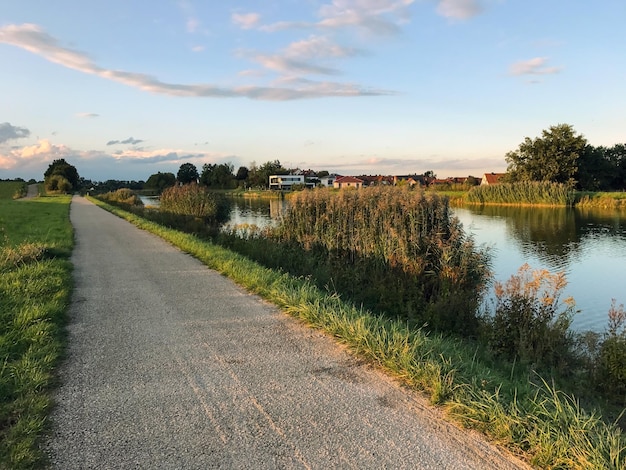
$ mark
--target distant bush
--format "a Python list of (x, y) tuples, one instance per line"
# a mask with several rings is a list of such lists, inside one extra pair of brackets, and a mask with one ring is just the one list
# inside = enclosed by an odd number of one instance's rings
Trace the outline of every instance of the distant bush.
[(500, 184), (475, 186), (467, 193), (466, 200), (468, 203), (479, 204), (487, 204), (491, 203), (506, 204), (525, 204), (548, 205), (572, 206), (574, 202), (574, 190), (569, 186), (561, 183), (543, 182), (517, 182), (515, 183), (504, 183)]
[(127, 188), (122, 188), (115, 191), (108, 192), (98, 196), (98, 198), (109, 203), (125, 206), (142, 206), (143, 204), (140, 197), (133, 191)]
[(54, 193), (67, 193), (72, 190), (72, 185), (68, 179), (63, 176), (58, 174), (54, 174), (46, 178), (45, 183), (45, 188), (47, 192)]
[(170, 187), (164, 190), (160, 199), (160, 211), (185, 216), (189, 216), (206, 220), (207, 221), (226, 220), (228, 216), (228, 206), (220, 195), (216, 193), (208, 191), (205, 187), (193, 183), (187, 185)]
[(25, 197), (27, 194), (27, 187), (26, 183), (21, 183), (17, 188), (14, 193), (13, 195), (13, 199), (19, 199)]
[(17, 194), (26, 194), (26, 185), (23, 181), (13, 180), (0, 180), (0, 199), (15, 199)]

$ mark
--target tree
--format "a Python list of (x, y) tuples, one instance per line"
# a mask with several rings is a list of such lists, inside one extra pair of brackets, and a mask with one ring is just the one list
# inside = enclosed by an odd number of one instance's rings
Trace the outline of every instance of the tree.
[(257, 168), (254, 162), (251, 167), (248, 179), (251, 186), (267, 187), (269, 183), (269, 176), (279, 174), (287, 174), (288, 170), (284, 168), (278, 160), (269, 161)]
[(176, 177), (173, 173), (169, 172), (164, 173), (160, 172), (151, 175), (148, 179), (145, 184), (146, 189), (153, 189), (161, 193), (163, 190), (176, 184)]
[[(77, 189), (79, 186), (79, 175), (76, 168), (64, 159), (57, 159), (52, 162), (44, 174), (44, 181), (47, 188), (50, 185), (51, 177), (55, 176), (59, 176), (65, 179), (69, 185), (68, 189), (67, 184), (63, 184), (64, 191), (68, 191), (72, 189)], [(62, 190), (58, 188), (58, 180), (54, 184), (56, 188), (53, 190)]]
[(576, 178), (578, 183), (578, 189), (594, 191), (610, 190), (612, 181), (616, 172), (607, 155), (609, 149), (602, 147), (595, 147), (587, 145), (578, 162), (578, 170)]
[(610, 184), (610, 189), (617, 190), (622, 190), (626, 189), (626, 144), (617, 144), (612, 147), (605, 150), (605, 158), (610, 164), (613, 174)]
[(228, 163), (222, 164), (204, 164), (201, 176), (200, 177), (200, 183), (208, 187), (227, 189), (232, 187), (234, 178), (233, 172), (234, 168), (232, 164)]
[(244, 166), (240, 166), (236, 174), (236, 180), (240, 181), (244, 181), (248, 178), (249, 172), (248, 168)]
[(573, 184), (578, 171), (578, 163), (587, 145), (586, 139), (581, 135), (577, 135), (570, 124), (559, 124), (542, 131), (542, 136), (534, 139), (526, 138), (516, 151), (511, 151), (506, 154), (508, 180), (512, 182), (519, 181), (547, 181), (561, 183)]
[(177, 179), (182, 185), (198, 181), (199, 177), (198, 171), (195, 165), (189, 163), (185, 163), (180, 166), (177, 175)]

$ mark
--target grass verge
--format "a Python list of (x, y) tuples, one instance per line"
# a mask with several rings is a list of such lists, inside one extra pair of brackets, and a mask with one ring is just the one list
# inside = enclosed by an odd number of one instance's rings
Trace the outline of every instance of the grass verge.
[(37, 442), (46, 426), (46, 417), (51, 405), (50, 391), (53, 384), (53, 370), (63, 351), (63, 327), (71, 290), (71, 264), (69, 259), (73, 245), (73, 233), (69, 219), (70, 196), (23, 201), (0, 200), (0, 468), (23, 469), (43, 466), (44, 458)]
[(345, 344), (355, 353), (388, 371), (409, 386), (424, 392), (433, 404), (441, 406), (451, 418), (467, 427), (478, 429), (494, 441), (520, 456), (533, 465), (548, 469), (565, 468), (626, 468), (626, 441), (618, 426), (605, 422), (599, 414), (582, 408), (575, 397), (566, 395), (538, 376), (519, 375), (514, 370), (504, 371), (472, 343), (408, 328), (404, 323), (376, 316), (312, 285), (310, 281), (265, 268), (244, 257), (190, 235), (160, 226), (135, 215), (91, 198), (97, 205), (162, 238), (199, 259), (205, 264), (310, 325), (323, 330)]

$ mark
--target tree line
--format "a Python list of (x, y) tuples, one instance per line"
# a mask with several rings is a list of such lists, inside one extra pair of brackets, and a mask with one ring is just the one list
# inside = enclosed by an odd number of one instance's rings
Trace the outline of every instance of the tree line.
[[(575, 189), (590, 191), (613, 191), (626, 189), (626, 144), (621, 143), (611, 146), (593, 146), (569, 124), (558, 124), (543, 130), (541, 136), (534, 138), (526, 137), (516, 150), (508, 152), (505, 157), (508, 166), (503, 181), (511, 183), (540, 181), (566, 184)], [(183, 163), (176, 174), (169, 172), (160, 172), (150, 175), (147, 181), (126, 181), (110, 180), (100, 183), (80, 178), (75, 167), (62, 159), (53, 161), (44, 174), (44, 183), (48, 191), (65, 192), (82, 189), (103, 192), (113, 191), (122, 187), (135, 190), (150, 189), (160, 193), (168, 187), (195, 182), (212, 189), (258, 188), (267, 189), (270, 174), (288, 174), (291, 170), (284, 167), (278, 159), (258, 165), (253, 161), (249, 167), (242, 166), (235, 172), (232, 163), (213, 164), (205, 163), (200, 170), (192, 163)], [(329, 175), (328, 171), (315, 172), (318, 178)]]
[(290, 173), (277, 159), (258, 166), (254, 161), (249, 167), (242, 166), (235, 172), (232, 163), (213, 164), (207, 163), (203, 165), (200, 172), (193, 163), (183, 163), (176, 174), (169, 172), (160, 172), (151, 175), (145, 183), (145, 188), (155, 190), (159, 192), (178, 183), (183, 184), (196, 183), (214, 189), (256, 188), (263, 189), (268, 187), (269, 175)]

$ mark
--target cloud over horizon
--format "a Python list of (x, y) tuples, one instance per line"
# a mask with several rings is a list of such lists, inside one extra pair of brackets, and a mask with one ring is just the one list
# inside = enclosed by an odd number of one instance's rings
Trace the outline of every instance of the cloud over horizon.
[(107, 147), (108, 146), (119, 144), (125, 144), (136, 145), (136, 144), (144, 142), (144, 140), (138, 139), (134, 139), (133, 137), (129, 137), (129, 138), (119, 141), (121, 140), (111, 140), (106, 143)]
[[(108, 179), (117, 179), (112, 176), (111, 172), (125, 164), (129, 164), (126, 179), (147, 179), (149, 175), (158, 171), (175, 171), (181, 163), (193, 162), (199, 165), (206, 163), (221, 163), (232, 160), (239, 164), (239, 159), (236, 155), (217, 152), (193, 152), (182, 149), (159, 149), (147, 150), (135, 148), (112, 153), (98, 150), (77, 150), (63, 144), (56, 144), (47, 139), (40, 139), (36, 144), (10, 148), (0, 149), (0, 170), (7, 171), (18, 170), (22, 173), (14, 177), (42, 178), (45, 170), (53, 160), (63, 158), (76, 167), (80, 175), (92, 180), (101, 181)], [(0, 130), (6, 126), (0, 123)], [(131, 138), (127, 140), (138, 140)]]

